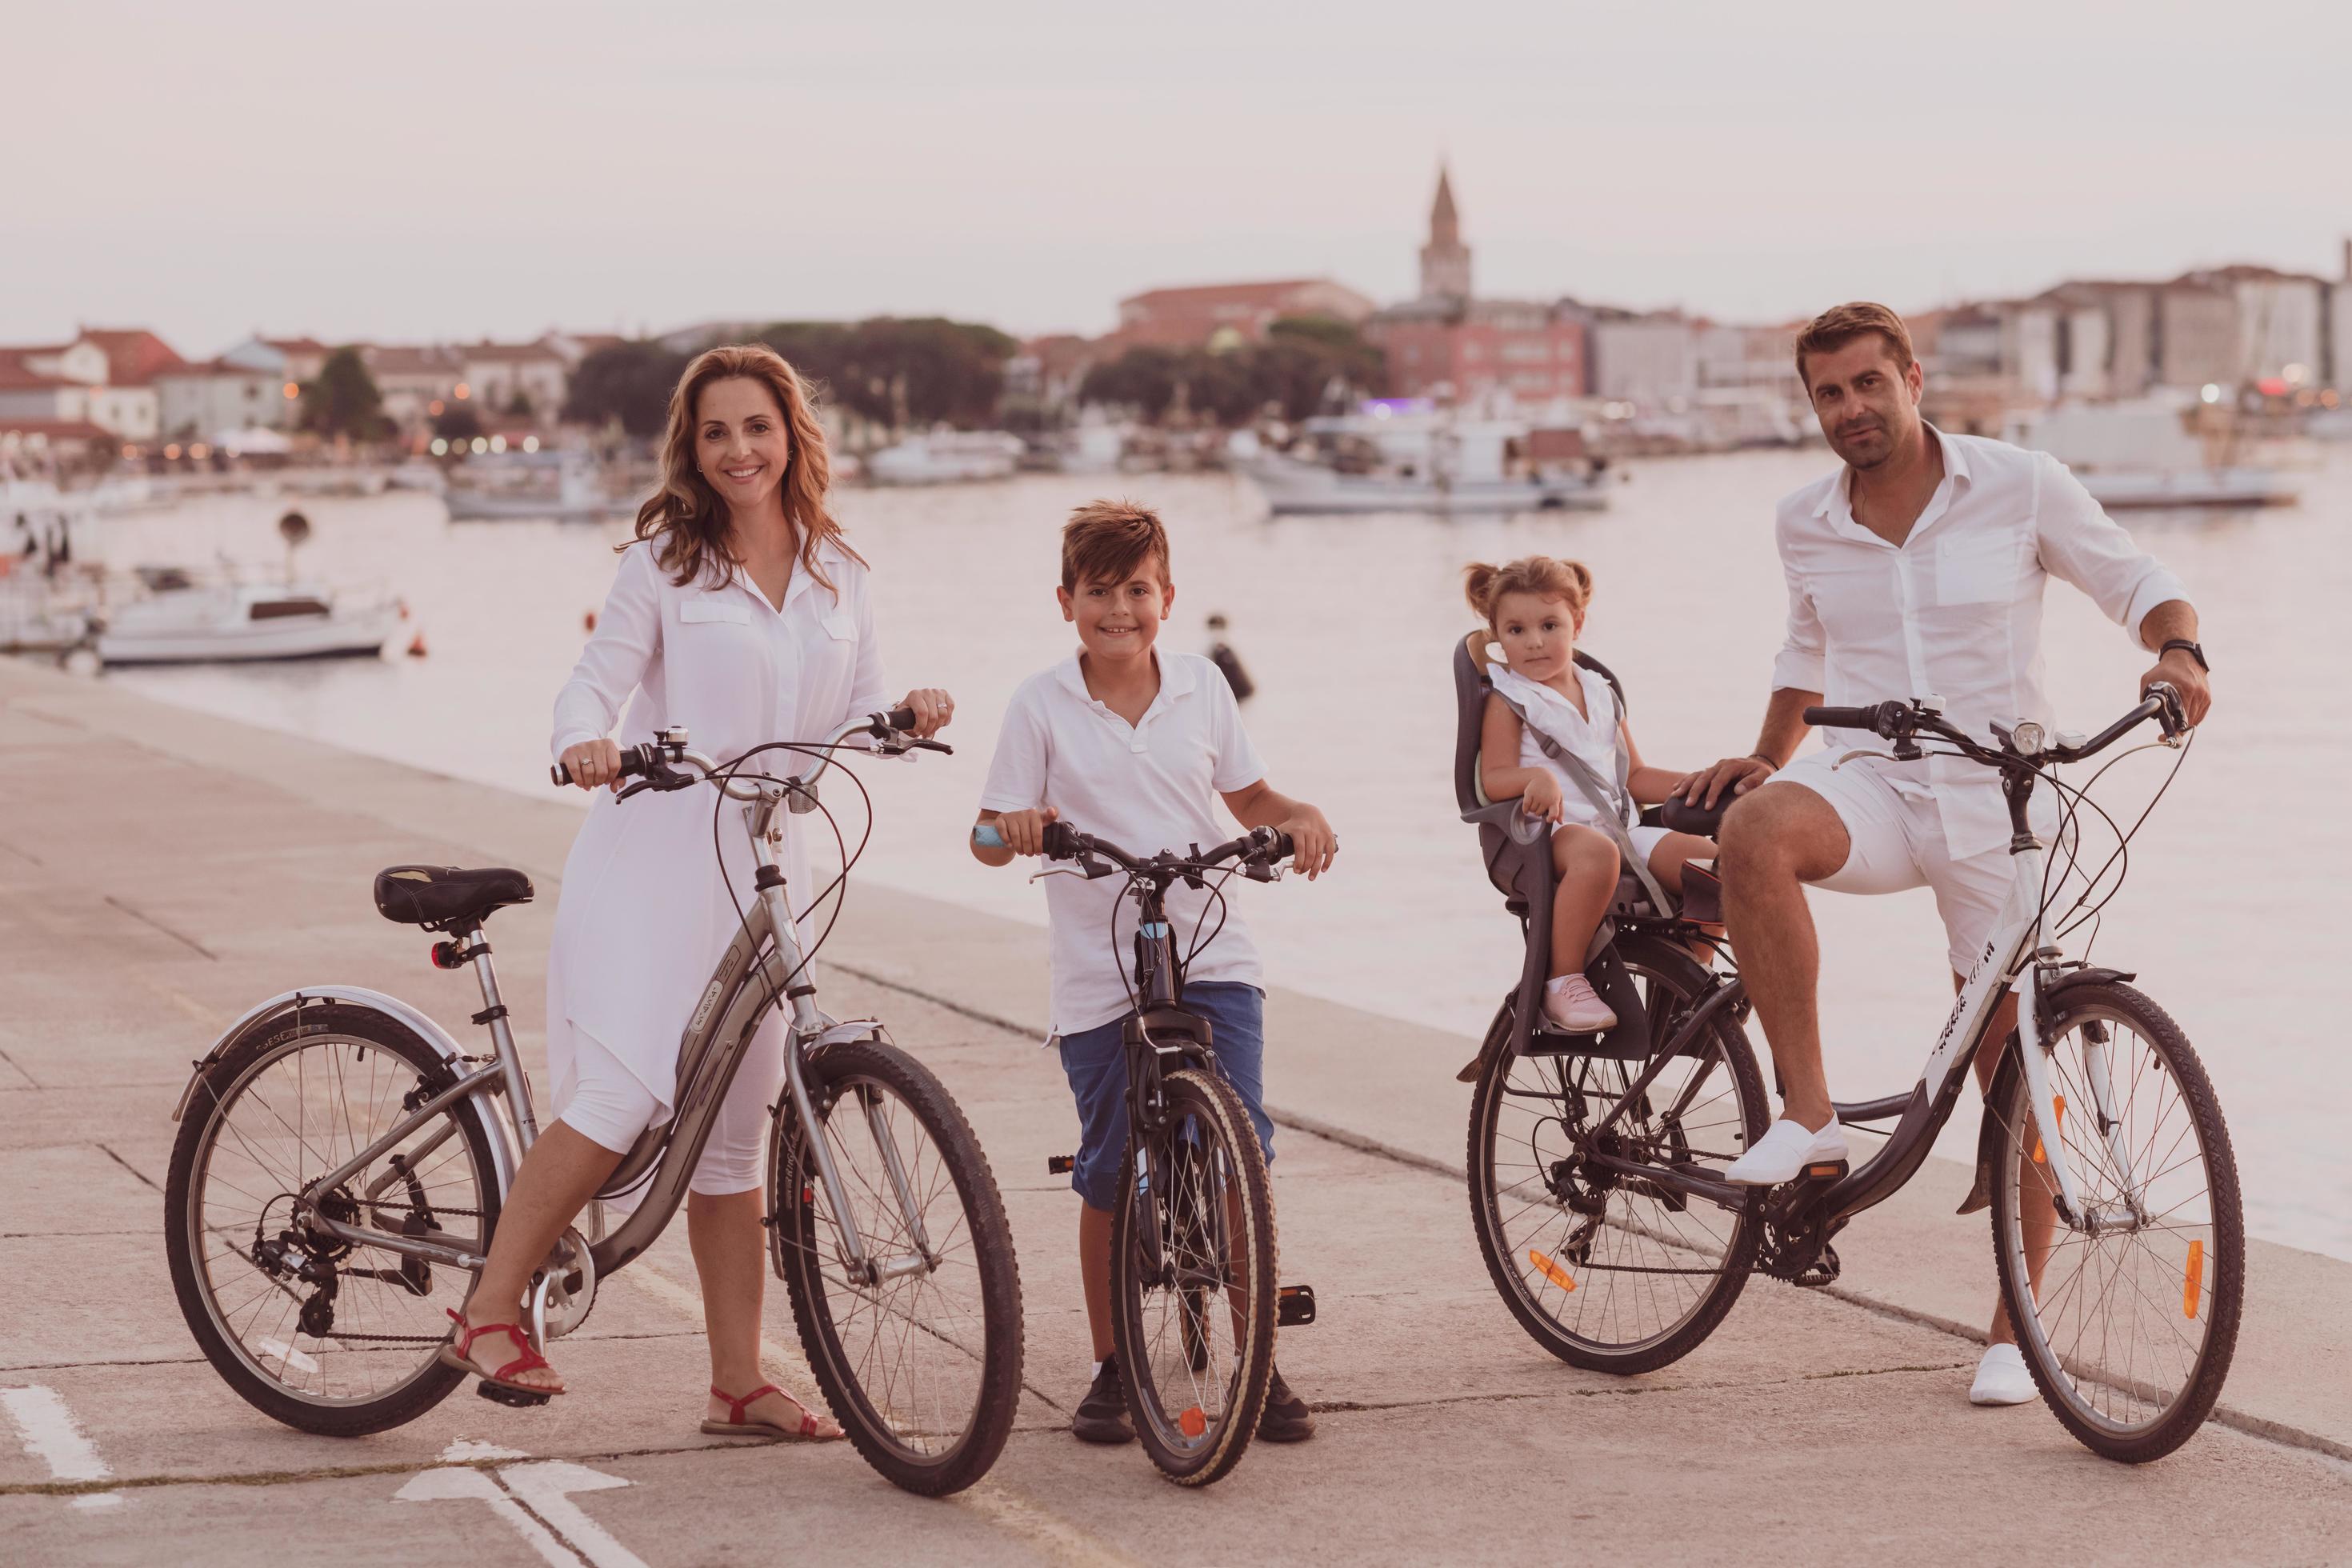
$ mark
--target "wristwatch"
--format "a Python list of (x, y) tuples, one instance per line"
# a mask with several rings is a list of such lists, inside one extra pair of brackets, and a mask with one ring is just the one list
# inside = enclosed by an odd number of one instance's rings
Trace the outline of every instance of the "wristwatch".
[(2159, 657), (2177, 648), (2187, 650), (2190, 657), (2202, 671), (2210, 673), (2210, 667), (2199, 642), (2184, 638), (2174, 638), (2164, 641), (2159, 649)]

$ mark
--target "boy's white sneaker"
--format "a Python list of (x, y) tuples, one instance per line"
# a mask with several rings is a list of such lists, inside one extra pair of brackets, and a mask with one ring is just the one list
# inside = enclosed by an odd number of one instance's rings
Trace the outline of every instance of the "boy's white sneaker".
[(1791, 1119), (1776, 1120), (1765, 1135), (1724, 1171), (1726, 1180), (1736, 1184), (1770, 1186), (1794, 1180), (1809, 1164), (1845, 1161), (1849, 1152), (1843, 1126), (1833, 1117), (1822, 1130), (1814, 1131)]
[(2016, 1405), (2033, 1402), (2040, 1396), (2018, 1346), (2008, 1343), (1990, 1344), (1981, 1359), (1968, 1395), (1972, 1405), (1982, 1406)]
[(1615, 1027), (1619, 1021), (1616, 1013), (1596, 994), (1585, 973), (1579, 973), (1553, 978), (1547, 983), (1541, 1008), (1546, 1019), (1555, 1028), (1568, 1034), (1591, 1034)]

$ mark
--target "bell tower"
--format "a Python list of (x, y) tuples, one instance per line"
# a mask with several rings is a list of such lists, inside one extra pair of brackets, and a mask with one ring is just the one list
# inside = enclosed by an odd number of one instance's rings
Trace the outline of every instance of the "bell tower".
[(1447, 173), (1443, 164), (1431, 213), (1429, 242), (1420, 251), (1422, 298), (1467, 300), (1471, 294), (1471, 251), (1461, 242), (1458, 216)]

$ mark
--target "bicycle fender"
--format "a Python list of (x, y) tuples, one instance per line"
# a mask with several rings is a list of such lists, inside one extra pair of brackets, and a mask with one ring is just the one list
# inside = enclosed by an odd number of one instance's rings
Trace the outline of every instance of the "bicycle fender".
[(2059, 1011), (2054, 1003), (2065, 991), (2081, 985), (2129, 983), (2137, 978), (2137, 972), (2126, 972), (2105, 967), (2086, 966), (2065, 972), (2057, 978), (2039, 987), (2037, 994), (2041, 1003), (2037, 1023), (2046, 1031)]
[[(171, 1120), (180, 1121), (207, 1071), (234, 1047), (311, 1004), (331, 1003), (377, 1013), (422, 1037), (456, 1072), (464, 1073), (463, 1048), (436, 1021), (408, 1004), (388, 994), (356, 986), (328, 985), (302, 988), (279, 994), (253, 1007), (224, 1031), (205, 1056), (194, 1062), (192, 1075), (173, 1110)], [(510, 1186), (516, 1163), (504, 1117), (490, 1114), (485, 1118), (490, 1131), (491, 1156), (500, 1192)]]

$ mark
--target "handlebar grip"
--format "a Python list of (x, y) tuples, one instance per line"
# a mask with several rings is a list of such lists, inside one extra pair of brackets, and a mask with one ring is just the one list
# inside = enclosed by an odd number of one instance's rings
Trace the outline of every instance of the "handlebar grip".
[(1056, 821), (1044, 825), (1041, 848), (1044, 858), (1051, 859), (1075, 858), (1081, 851), (1080, 835), (1065, 822)]
[[(644, 746), (621, 747), (617, 777), (643, 776), (648, 767), (647, 748)], [(560, 786), (572, 784), (573, 781), (567, 766), (559, 761), (550, 768), (552, 783)]]
[(915, 729), (917, 721), (915, 711), (911, 707), (900, 707), (889, 710), (881, 716), (887, 728), (902, 731), (910, 731)]
[(1005, 841), (999, 828), (993, 824), (976, 825), (972, 831), (972, 841), (982, 847), (1006, 847)]
[(1866, 730), (1877, 732), (1883, 704), (1864, 707), (1846, 707), (1826, 706), (1808, 707), (1803, 713), (1804, 722), (1816, 727)]
[(560, 762), (551, 765), (551, 782), (558, 786), (569, 785), (572, 782), (568, 769)]
[(1273, 831), (1272, 841), (1266, 851), (1267, 858), (1275, 860), (1286, 859), (1295, 857), (1295, 844), (1291, 836), (1277, 829)]

